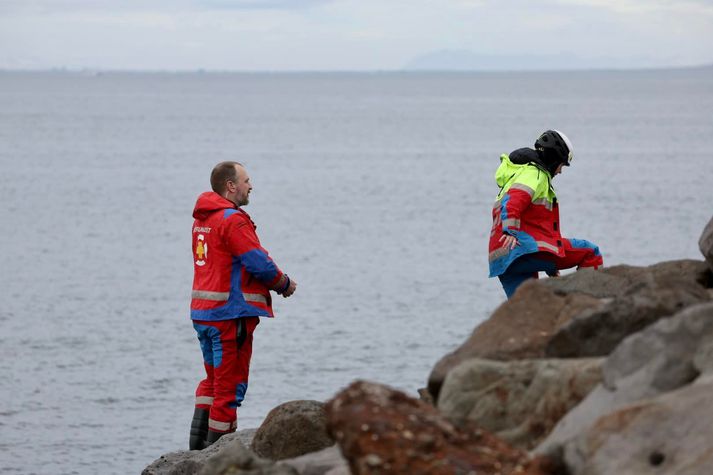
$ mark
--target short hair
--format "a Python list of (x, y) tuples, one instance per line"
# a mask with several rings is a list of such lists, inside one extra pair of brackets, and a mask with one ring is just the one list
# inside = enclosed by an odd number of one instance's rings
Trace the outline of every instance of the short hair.
[(222, 194), (225, 190), (227, 181), (237, 181), (238, 177), (237, 175), (236, 166), (243, 166), (241, 163), (233, 161), (225, 161), (217, 164), (212, 170), (210, 178), (211, 187), (215, 193)]

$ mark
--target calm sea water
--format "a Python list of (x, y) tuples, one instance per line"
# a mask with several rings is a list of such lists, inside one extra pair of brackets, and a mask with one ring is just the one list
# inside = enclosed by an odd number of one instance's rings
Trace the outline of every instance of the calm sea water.
[(239, 415), (239, 428), (257, 427), (272, 407), (292, 399), (327, 399), (357, 377), (383, 382), (415, 394), (438, 358), (458, 345), (505, 298), (497, 282), (486, 278), (490, 208), (497, 189), (492, 178), (500, 153), (529, 145), (546, 128), (564, 129), (576, 146), (574, 164), (556, 179), (565, 235), (590, 239), (600, 245), (607, 263), (649, 264), (675, 258), (700, 258), (696, 241), (713, 211), (713, 71), (458, 74), (132, 74), (0, 73), (0, 216), (2, 224), (0, 273), (0, 469), (1, 473), (82, 474), (136, 473), (163, 453), (186, 447), (195, 385), (202, 375), (200, 352), (188, 316), (192, 271), (190, 245), (191, 211), (197, 194), (208, 189), (208, 172), (217, 161), (236, 160), (246, 163), (255, 186), (247, 210), (258, 224), (258, 234), (279, 265), (300, 283), (294, 298), (276, 301), (277, 319), (263, 321), (257, 330), (249, 392)]

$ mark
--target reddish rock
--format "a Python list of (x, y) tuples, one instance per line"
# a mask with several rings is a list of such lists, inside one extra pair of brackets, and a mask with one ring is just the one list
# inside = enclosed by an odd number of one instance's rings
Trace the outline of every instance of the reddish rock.
[(541, 457), (531, 459), (526, 452), (512, 447), (500, 439), (470, 423), (457, 427), (451, 423), (432, 406), (386, 386), (358, 380), (336, 395), (326, 406), (328, 429), (336, 440), (355, 475), (399, 474), (422, 475), (447, 475), (476, 473), (480, 475), (500, 474), (505, 475), (543, 475), (555, 473), (555, 467), (549, 459)]

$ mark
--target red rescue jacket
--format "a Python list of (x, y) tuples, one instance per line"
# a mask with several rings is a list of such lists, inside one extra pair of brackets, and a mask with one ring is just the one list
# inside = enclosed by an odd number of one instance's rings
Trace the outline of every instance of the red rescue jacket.
[(270, 291), (283, 292), (289, 286), (289, 279), (277, 266), (262, 247), (256, 234), (256, 227), (247, 213), (215, 192), (205, 192), (198, 197), (193, 214), (192, 244), (194, 265), (194, 276), (191, 307), (191, 319), (213, 321), (252, 316), (273, 316)]

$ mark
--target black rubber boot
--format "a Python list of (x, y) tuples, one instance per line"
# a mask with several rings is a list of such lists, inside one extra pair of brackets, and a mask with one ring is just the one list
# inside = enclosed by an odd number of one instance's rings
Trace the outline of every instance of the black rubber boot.
[(214, 430), (209, 430), (207, 434), (206, 443), (206, 447), (211, 445), (216, 442), (219, 438), (226, 434), (227, 433), (212, 431)]
[(209, 409), (195, 408), (190, 430), (189, 445), (189, 450), (201, 450), (207, 446), (206, 441), (208, 430)]

